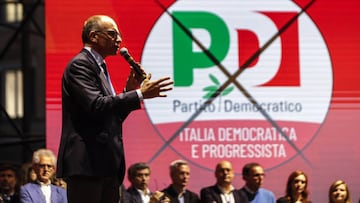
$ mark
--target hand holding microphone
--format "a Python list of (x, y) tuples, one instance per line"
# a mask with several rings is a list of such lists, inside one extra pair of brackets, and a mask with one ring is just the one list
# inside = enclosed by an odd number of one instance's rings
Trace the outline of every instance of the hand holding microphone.
[[(137, 84), (140, 85), (140, 90), (144, 99), (147, 99), (157, 97), (166, 97), (167, 95), (163, 93), (170, 91), (171, 89), (172, 91), (172, 86), (173, 82), (169, 76), (163, 77), (156, 80), (150, 80), (151, 78), (151, 73), (148, 74), (148, 75), (144, 72), (139, 63), (137, 63), (129, 53), (127, 49), (127, 48), (124, 47), (120, 49), (120, 55), (122, 55), (131, 66), (132, 68), (135, 72), (137, 76), (141, 78), (141, 82)], [(131, 90), (135, 89), (135, 85), (131, 82), (131, 77), (129, 77), (126, 87), (126, 90)]]
[(144, 80), (146, 77), (146, 73), (142, 70), (140, 66), (133, 58), (129, 53), (127, 48), (123, 47), (120, 50), (120, 55), (124, 57), (125, 59), (133, 69), (136, 73), (137, 75), (141, 77), (141, 80)]

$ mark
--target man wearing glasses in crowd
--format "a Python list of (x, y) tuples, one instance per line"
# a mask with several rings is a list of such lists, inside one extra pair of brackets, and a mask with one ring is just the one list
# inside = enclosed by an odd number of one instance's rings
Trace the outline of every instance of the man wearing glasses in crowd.
[(243, 179), (245, 182), (245, 186), (238, 191), (246, 194), (250, 203), (275, 203), (276, 201), (274, 194), (270, 191), (261, 187), (263, 183), (265, 175), (264, 170), (260, 164), (256, 163), (247, 163), (243, 168), (242, 173)]
[(67, 185), (68, 203), (77, 203), (81, 202), (92, 203), (117, 203), (119, 199), (119, 189), (123, 181), (126, 167), (124, 154), (122, 134), (122, 124), (128, 115), (133, 111), (141, 108), (141, 100), (157, 97), (167, 97), (164, 93), (172, 89), (173, 82), (168, 76), (155, 80), (151, 80), (151, 74), (146, 74), (140, 66), (143, 75), (137, 74), (132, 68), (128, 77), (124, 91), (117, 93), (112, 85), (106, 64), (105, 58), (117, 54), (119, 50), (122, 38), (117, 25), (113, 19), (104, 15), (94, 15), (85, 21), (82, 32), (83, 49), (69, 62), (63, 74), (62, 83), (62, 133), (58, 156), (57, 177), (66, 179)]
[(36, 175), (36, 182), (30, 182), (26, 184), (20, 188), (20, 202), (25, 203), (67, 203), (66, 190), (60, 186), (56, 186), (51, 183), (51, 179), (55, 172), (56, 158), (51, 150), (43, 149), (39, 149), (33, 153), (32, 166)]

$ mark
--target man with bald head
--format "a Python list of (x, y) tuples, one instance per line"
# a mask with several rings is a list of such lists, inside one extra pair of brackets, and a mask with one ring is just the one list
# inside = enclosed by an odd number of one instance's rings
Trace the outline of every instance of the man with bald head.
[(215, 185), (202, 188), (200, 194), (200, 198), (202, 203), (247, 203), (247, 199), (244, 193), (237, 191), (232, 184), (234, 177), (234, 171), (231, 162), (225, 160), (220, 162), (216, 166), (215, 171), (216, 183)]
[(65, 178), (67, 185), (68, 203), (77, 203), (81, 202), (92, 203), (117, 203), (119, 199), (119, 188), (123, 181), (126, 168), (124, 154), (122, 134), (122, 124), (128, 115), (133, 111), (141, 108), (141, 100), (157, 97), (166, 97), (165, 92), (172, 90), (170, 77), (164, 77), (157, 80), (151, 80), (151, 73), (144, 77), (131, 70), (127, 80), (125, 89), (121, 93), (117, 93), (111, 82), (105, 60), (108, 56), (117, 55), (122, 39), (117, 24), (111, 17), (102, 15), (94, 15), (85, 21), (82, 32), (82, 40), (84, 47), (68, 64), (63, 74), (62, 81), (62, 133), (58, 156), (57, 177)]

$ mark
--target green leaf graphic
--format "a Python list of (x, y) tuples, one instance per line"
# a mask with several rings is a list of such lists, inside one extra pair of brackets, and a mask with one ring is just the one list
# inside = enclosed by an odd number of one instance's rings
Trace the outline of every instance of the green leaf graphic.
[(232, 90), (233, 92), (234, 87), (232, 86), (227, 88), (222, 92), (222, 94), (220, 95), (224, 96), (228, 95)]
[(202, 89), (205, 91), (215, 92), (218, 88), (217, 86), (216, 86), (208, 86)]
[[(214, 75), (210, 74), (209, 75), (210, 80), (216, 85), (211, 85), (203, 88), (203, 91), (207, 92), (203, 97), (204, 99), (208, 99), (219, 89), (221, 84), (220, 83), (219, 81)], [(233, 91), (234, 87), (232, 86), (229, 87), (222, 91), (220, 95), (223, 96), (225, 96), (229, 94)]]
[(219, 81), (216, 77), (211, 74), (209, 74), (210, 79), (214, 82), (213, 83), (217, 85), (218, 86), (220, 86), (220, 82)]

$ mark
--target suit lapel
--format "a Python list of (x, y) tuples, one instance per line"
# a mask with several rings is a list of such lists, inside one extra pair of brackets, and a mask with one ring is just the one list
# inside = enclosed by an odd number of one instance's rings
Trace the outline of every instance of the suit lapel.
[(110, 86), (103, 71), (102, 72), (96, 61), (92, 55), (88, 50), (84, 49), (83, 48), (81, 52), (82, 52), (86, 54), (91, 64), (91, 68), (96, 72), (102, 83), (105, 88), (104, 90), (104, 94), (107, 95), (112, 95), (112, 91)]
[(216, 200), (216, 202), (222, 202), (221, 195), (222, 192), (221, 191), (216, 184), (215, 186), (213, 186), (216, 193), (216, 195), (214, 195), (214, 196)]
[(100, 71), (99, 76), (101, 80), (103, 85), (104, 85), (107, 91), (106, 92), (107, 95), (112, 95), (111, 87), (110, 86), (108, 82), (104, 73), (102, 72), (104, 71)]
[(31, 184), (32, 190), (29, 190), (29, 193), (31, 193), (31, 196), (34, 197), (34, 201), (39, 202), (46, 202), (45, 197), (42, 192), (39, 184), (33, 183)]
[(51, 185), (51, 202), (58, 202), (58, 198), (56, 197), (58, 197), (56, 188), (54, 187), (56, 186)]
[(191, 197), (190, 193), (186, 190), (184, 194), (184, 202), (187, 203), (191, 203), (191, 199), (190, 199)]

